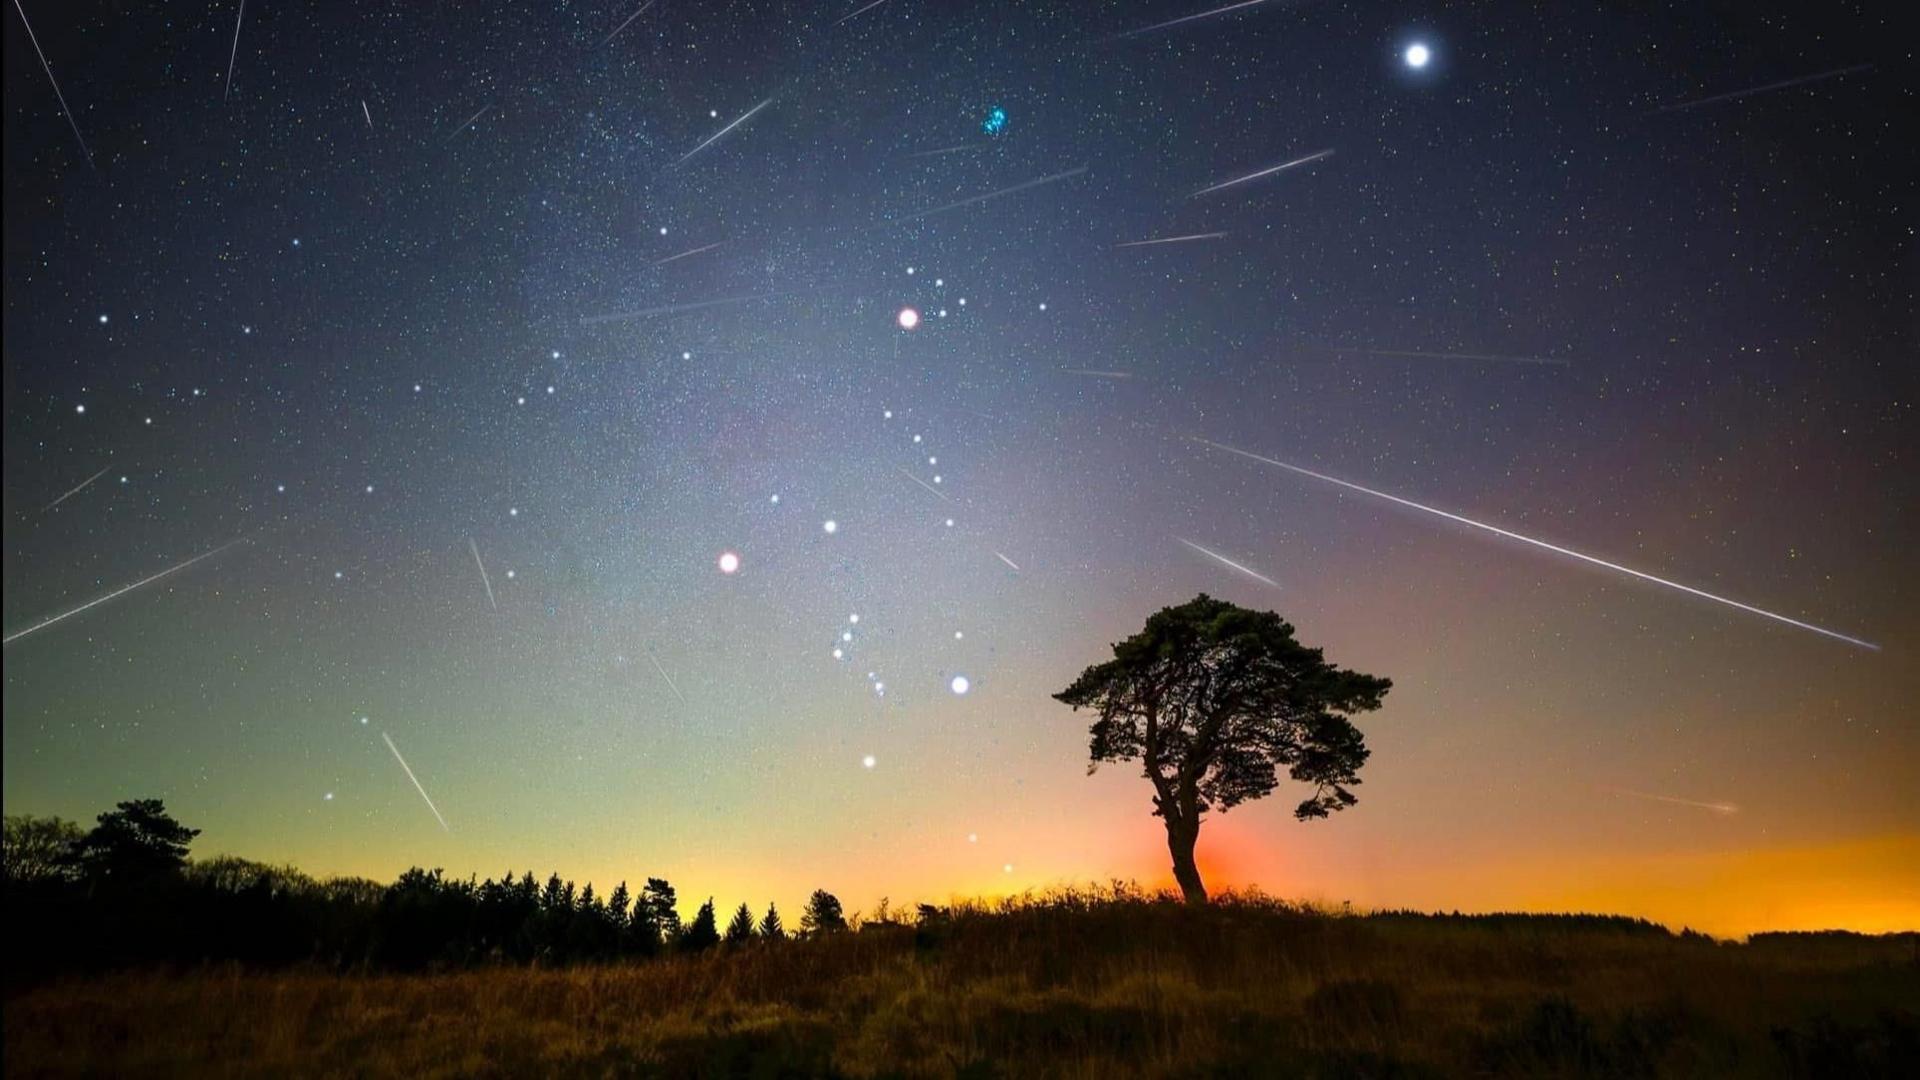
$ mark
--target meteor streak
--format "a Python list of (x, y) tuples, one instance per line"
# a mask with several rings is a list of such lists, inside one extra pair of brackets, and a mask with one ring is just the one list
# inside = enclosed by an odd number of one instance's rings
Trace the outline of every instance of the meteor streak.
[(52, 501), (43, 508), (42, 513), (49, 511), (56, 507), (69, 498), (87, 488), (110, 470), (113, 466), (109, 464), (74, 487)]
[(872, 0), (872, 2), (868, 3), (847, 15), (836, 21), (835, 25), (841, 24), (869, 10), (887, 2), (887, 0)]
[(900, 470), (901, 474), (942, 500), (949, 502), (954, 501), (944, 493), (923, 481), (902, 466)]
[(1117, 380), (1128, 380), (1134, 377), (1131, 372), (1087, 369), (1061, 368), (1061, 373)]
[(1731, 816), (1738, 813), (1740, 809), (1738, 805), (1727, 802), (1710, 802), (1645, 792), (1630, 789), (1601, 785), (1600, 790), (1641, 799), (1708, 810), (1723, 816)]
[(1022, 569), (1008, 557), (1000, 552), (996, 551), (993, 553), (1004, 563), (1012, 569), (1018, 572)]
[(1820, 82), (1870, 70), (1876, 65), (1867, 63), (1820, 73), (1809, 75), (1665, 106), (1655, 109), (1653, 113), (1661, 113), (1681, 111), (1783, 89)]
[(624, 21), (600, 43), (603, 47), (608, 44), (641, 15), (645, 13), (657, 0), (649, 0)]
[(1194, 234), (1162, 238), (1157, 238), (1121, 243), (1112, 246), (1116, 249), (1187, 242), (1228, 237), (1229, 233), (1225, 232), (1210, 232), (1208, 233)]
[(1494, 362), (1520, 363), (1557, 366), (1570, 366), (1571, 362), (1565, 359), (1487, 354), (1470, 354), (1408, 350), (1367, 349), (1362, 348), (1335, 348), (1335, 352), (1402, 358), (1426, 358)]
[(1182, 544), (1237, 571), (1275, 588), (1280, 588), (1278, 583), (1250, 568), (1198, 544), (1180, 537), (1174, 537)]
[(27, 31), (32, 44), (54, 91), (62, 112), (69, 124), (86, 158), (90, 168), (94, 167), (94, 160), (74, 117), (73, 113), (67, 104), (50, 67), (20, 0), (14, 0), (16, 9)]
[(387, 733), (383, 731), (380, 735), (412, 783), (444, 830), (450, 833), (450, 828), (425, 790)]
[(582, 325), (594, 325), (625, 320), (654, 317), (718, 306), (769, 298), (767, 294), (756, 294), (731, 297), (644, 309), (628, 312), (614, 313), (583, 317)]
[(1002, 196), (1071, 178), (1086, 172), (1086, 165), (980, 195), (974, 196), (898, 219), (900, 223), (912, 221), (979, 203)]
[(646, 654), (663, 679), (683, 706), (688, 706), (688, 702), (664, 667), (649, 649)]
[(1323, 159), (1334, 154), (1334, 149), (1327, 149), (1243, 176), (1207, 187), (1193, 193), (1189, 198), (1195, 198)]
[(707, 245), (679, 253), (660, 260), (652, 264), (654, 268), (697, 254), (716, 248), (725, 241)]
[(915, 152), (909, 156), (916, 157), (928, 157), (947, 154), (954, 152), (977, 149), (979, 144), (966, 143), (946, 147)]
[(1214, 9), (1172, 19), (1115, 35), (1116, 39), (1131, 37), (1166, 29), (1186, 23), (1205, 19), (1229, 13), (1233, 11), (1259, 5), (1267, 2), (1267, 0), (1240, 0), (1242, 1)]
[(492, 103), (484, 106), (451, 133), (443, 142), (443, 146), (449, 143), (481, 117), (493, 108)]
[(245, 538), (237, 538), (220, 546), (128, 585), (122, 587), (66, 612), (51, 617), (31, 626), (6, 636), (0, 645), (8, 644), (96, 607), (118, 597), (188, 568), (201, 561), (218, 554), (235, 545), (243, 542)]
[(1194, 436), (1189, 436), (1193, 441), (1328, 483), (1529, 545), (1619, 573), (1873, 651), (1880, 651), (1879, 645), (1812, 624), (1554, 544), (1407, 499), (1274, 459)]
[(471, 552), (481, 575), (491, 609), (497, 611), (497, 604), (490, 580), (475, 541), (470, 536), (469, 543)]
[(683, 163), (743, 123), (765, 107), (773, 102), (773, 97), (763, 101), (742, 115), (702, 142), (677, 161), (676, 165)]
[(232, 78), (237, 56), (237, 45), (244, 18), (245, 0), (240, 0), (230, 54), (229, 68), (227, 73), (225, 89), (223, 93), (223, 102), (230, 95)]
[(361, 99), (360, 103), (362, 104), (364, 118), (370, 130), (374, 127), (371, 120), (370, 111), (365, 100)]

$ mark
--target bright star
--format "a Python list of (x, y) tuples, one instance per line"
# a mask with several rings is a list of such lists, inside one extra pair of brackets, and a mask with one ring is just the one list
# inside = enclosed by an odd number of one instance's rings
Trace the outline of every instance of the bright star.
[(1431, 51), (1427, 45), (1420, 43), (1414, 43), (1405, 50), (1404, 59), (1408, 66), (1415, 69), (1422, 69), (1431, 61)]

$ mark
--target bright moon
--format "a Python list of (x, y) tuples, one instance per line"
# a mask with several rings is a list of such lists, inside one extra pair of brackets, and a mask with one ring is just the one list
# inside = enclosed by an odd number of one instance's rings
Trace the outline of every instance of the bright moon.
[(905, 330), (913, 330), (920, 321), (920, 314), (913, 307), (903, 307), (897, 317), (898, 325)]
[(1405, 56), (1405, 62), (1411, 67), (1417, 69), (1425, 67), (1431, 59), (1431, 53), (1427, 45), (1415, 43), (1406, 49)]

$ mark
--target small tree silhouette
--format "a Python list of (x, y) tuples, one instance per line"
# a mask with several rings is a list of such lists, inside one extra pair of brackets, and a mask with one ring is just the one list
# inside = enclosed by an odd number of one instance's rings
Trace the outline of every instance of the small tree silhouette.
[(707, 950), (718, 944), (719, 938), (713, 901), (711, 897), (699, 909), (693, 921), (687, 925), (684, 932), (680, 937), (680, 947), (689, 952), (698, 952)]
[(160, 799), (145, 799), (120, 802), (115, 810), (98, 815), (96, 826), (71, 847), (71, 859), (83, 874), (94, 880), (122, 884), (137, 883), (157, 877), (177, 875), (185, 866), (189, 846), (200, 830), (185, 827), (167, 813)]
[(761, 937), (768, 940), (785, 940), (787, 935), (776, 905), (770, 903), (767, 913), (762, 919), (759, 925), (758, 932)]
[(736, 911), (725, 932), (724, 941), (729, 945), (740, 945), (753, 940), (755, 929), (754, 918), (748, 905), (743, 902)]
[(672, 885), (664, 879), (649, 877), (636, 905), (634, 921), (636, 933), (640, 930), (640, 912), (643, 907), (647, 914), (646, 922), (651, 926), (655, 946), (674, 943), (681, 936), (682, 928), (677, 909), (677, 895)]
[(1091, 727), (1090, 774), (1100, 763), (1139, 760), (1154, 789), (1154, 814), (1164, 820), (1175, 877), (1190, 904), (1208, 899), (1193, 854), (1203, 815), (1269, 795), (1278, 785), (1278, 767), (1315, 789), (1294, 811), (1300, 820), (1326, 816), (1358, 801), (1349, 790), (1370, 753), (1347, 714), (1378, 709), (1391, 681), (1327, 664), (1321, 650), (1298, 643), (1292, 626), (1272, 612), (1256, 612), (1202, 595), (1150, 616), (1143, 631), (1113, 646), (1114, 659), (1088, 668), (1056, 700), (1099, 713)]
[(29, 815), (7, 815), (4, 819), (4, 879), (11, 884), (26, 884), (57, 880), (70, 876), (72, 867), (72, 850), (85, 834), (77, 824), (58, 817), (41, 817)]
[(810, 936), (846, 930), (847, 924), (841, 903), (834, 895), (823, 889), (816, 889), (811, 895), (803, 912), (800, 927), (802, 935)]

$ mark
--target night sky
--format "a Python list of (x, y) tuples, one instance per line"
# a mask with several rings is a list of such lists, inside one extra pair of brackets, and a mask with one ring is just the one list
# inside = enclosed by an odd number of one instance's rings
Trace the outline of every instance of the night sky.
[[(1393, 678), (1355, 810), (1300, 826), (1292, 790), (1208, 820), (1199, 849), (1210, 882), (1329, 902), (1455, 908), (1608, 908), (1731, 933), (1771, 926), (1913, 927), (1920, 919), (1920, 399), (1914, 65), (1889, 6), (1254, 3), (1195, 19), (1214, 4), (717, 3), (429, 4), (23, 4), (69, 117), (16, 10), (5, 15), (4, 807), (87, 821), (119, 799), (157, 795), (216, 852), (388, 880), (413, 863), (484, 875), (548, 869), (601, 886), (665, 875), (689, 898), (791, 905), (825, 885), (851, 908), (1118, 878), (1166, 881), (1164, 837), (1133, 769), (1086, 770), (1086, 721), (1048, 698), (1155, 610), (1202, 592), (1283, 613), (1336, 663)], [(1712, 594), (1704, 597), (1381, 497), (1387, 494)], [(212, 551), (206, 558), (63, 619), (81, 606)]]

